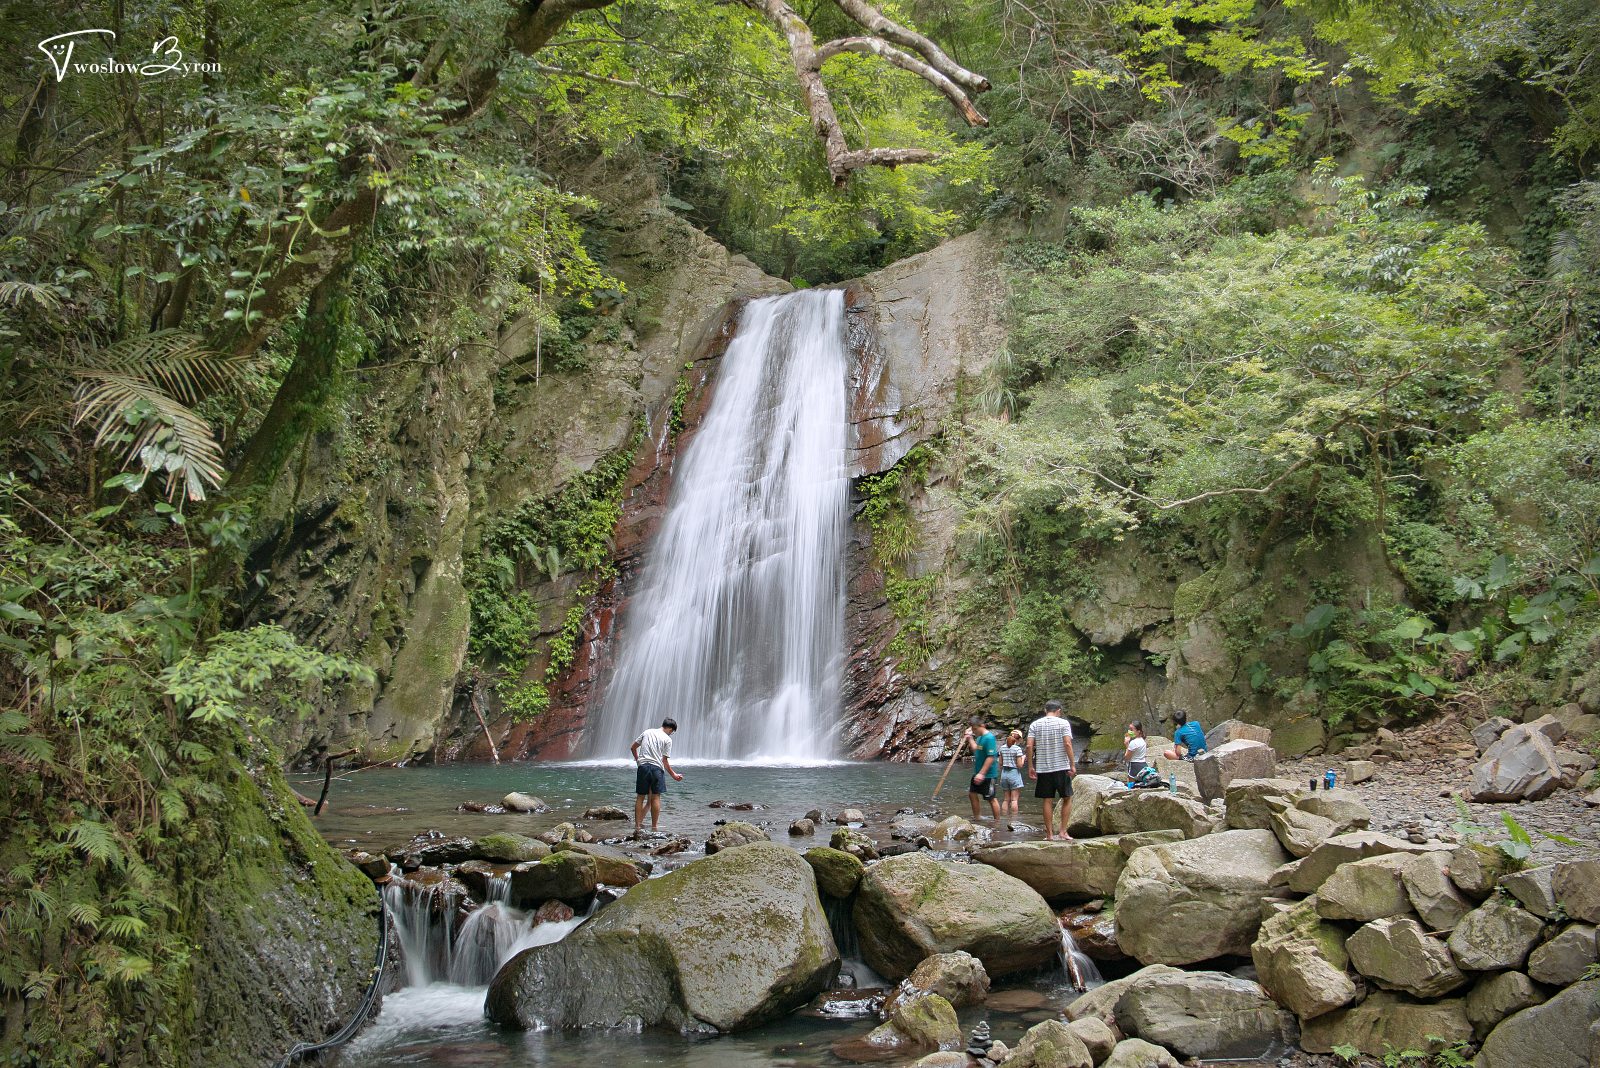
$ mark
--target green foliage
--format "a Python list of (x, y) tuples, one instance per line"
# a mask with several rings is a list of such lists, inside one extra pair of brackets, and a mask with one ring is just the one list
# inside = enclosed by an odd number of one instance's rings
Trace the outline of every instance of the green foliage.
[(856, 492), (861, 502), (860, 518), (867, 523), (872, 533), (873, 555), (884, 577), (885, 596), (897, 627), (886, 651), (909, 670), (925, 664), (934, 649), (932, 605), (940, 577), (935, 573), (912, 578), (905, 569), (915, 548), (918, 534), (907, 496), (924, 484), (935, 458), (933, 446), (924, 443), (914, 447), (891, 468), (876, 475), (866, 476), (857, 481)]
[[(251, 723), (266, 714), (257, 710), (267, 687), (272, 686), (270, 701), (303, 715), (314, 707), (305, 691), (307, 687), (330, 681), (354, 681), (371, 686), (377, 681), (372, 670), (346, 657), (307, 650), (288, 632), (274, 625), (260, 625), (244, 631), (229, 631), (218, 635), (200, 656), (190, 652), (167, 670), (165, 693), (193, 717), (204, 722), (243, 720)], [(287, 682), (299, 685), (299, 690), (283, 684)]]

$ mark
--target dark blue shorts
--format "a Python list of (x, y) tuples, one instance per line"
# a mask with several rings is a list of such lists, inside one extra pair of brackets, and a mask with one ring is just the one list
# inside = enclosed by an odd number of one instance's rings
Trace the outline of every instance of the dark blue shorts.
[(666, 777), (664, 769), (655, 763), (641, 763), (637, 766), (636, 777), (636, 796), (643, 796), (651, 794), (664, 794), (666, 787)]

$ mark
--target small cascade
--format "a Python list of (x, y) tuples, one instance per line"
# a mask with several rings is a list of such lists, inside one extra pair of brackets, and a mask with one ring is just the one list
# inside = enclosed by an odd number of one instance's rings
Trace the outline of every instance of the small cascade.
[(487, 900), (465, 920), (452, 945), (448, 975), (449, 982), (465, 986), (487, 986), (502, 963), (510, 958), (519, 940), (527, 934), (530, 926), (528, 914), (509, 905), (511, 880), (508, 876), (495, 876), (488, 879)]
[(1073, 986), (1079, 991), (1086, 991), (1103, 985), (1104, 980), (1093, 960), (1080, 950), (1070, 931), (1063, 927), (1061, 931), (1062, 942), (1059, 959)]
[(893, 985), (875, 972), (861, 957), (858, 934), (854, 923), (850, 902), (822, 893), (823, 908), (837, 949), (841, 959), (841, 977), (850, 976), (850, 983), (855, 989), (886, 988)]
[(400, 950), (408, 986), (421, 986), (444, 980), (449, 976), (456, 933), (456, 920), (459, 909), (459, 896), (443, 886), (418, 886), (405, 880), (396, 869), (383, 890)]

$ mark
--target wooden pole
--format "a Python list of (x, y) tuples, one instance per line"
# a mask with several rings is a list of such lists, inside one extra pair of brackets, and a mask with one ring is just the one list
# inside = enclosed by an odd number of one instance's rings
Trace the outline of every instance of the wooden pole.
[(962, 743), (958, 742), (952, 757), (932, 796), (936, 800), (945, 783), (954, 764), (961, 753)]
[(326, 758), (325, 769), (325, 777), (320, 796), (315, 805), (312, 816), (320, 816), (326, 802), (330, 787), (333, 768), (334, 763), (338, 760), (355, 754), (357, 750), (352, 748), (339, 753), (330, 755)]

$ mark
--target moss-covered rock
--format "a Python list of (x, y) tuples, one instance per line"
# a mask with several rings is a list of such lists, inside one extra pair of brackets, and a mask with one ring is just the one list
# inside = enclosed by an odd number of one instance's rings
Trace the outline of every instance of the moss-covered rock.
[[(819, 900), (811, 867), (796, 853), (768, 842), (724, 851), (637, 886), (563, 941), (526, 950), (507, 963), (492, 983), (486, 1003), (488, 1017), (508, 1026), (569, 1028), (622, 1025), (631, 1019), (688, 1030), (730, 1031), (751, 1027), (799, 1007), (826, 987), (837, 973), (839, 957)], [(564, 858), (592, 859), (575, 853), (557, 853), (542, 864)]]
[(473, 855), (480, 859), (508, 863), (517, 863), (540, 860), (549, 855), (551, 851), (549, 846), (535, 839), (510, 832), (495, 832), (477, 839), (473, 848)]
[(1306, 1020), (1354, 1003), (1361, 995), (1361, 990), (1347, 973), (1348, 958), (1341, 929), (1319, 918), (1315, 899), (1307, 899), (1266, 919), (1250, 951), (1261, 984), (1276, 1001)]
[(856, 856), (830, 847), (813, 847), (804, 854), (805, 859), (813, 868), (819, 889), (824, 893), (839, 899), (849, 898), (855, 892), (865, 872), (865, 866)]

